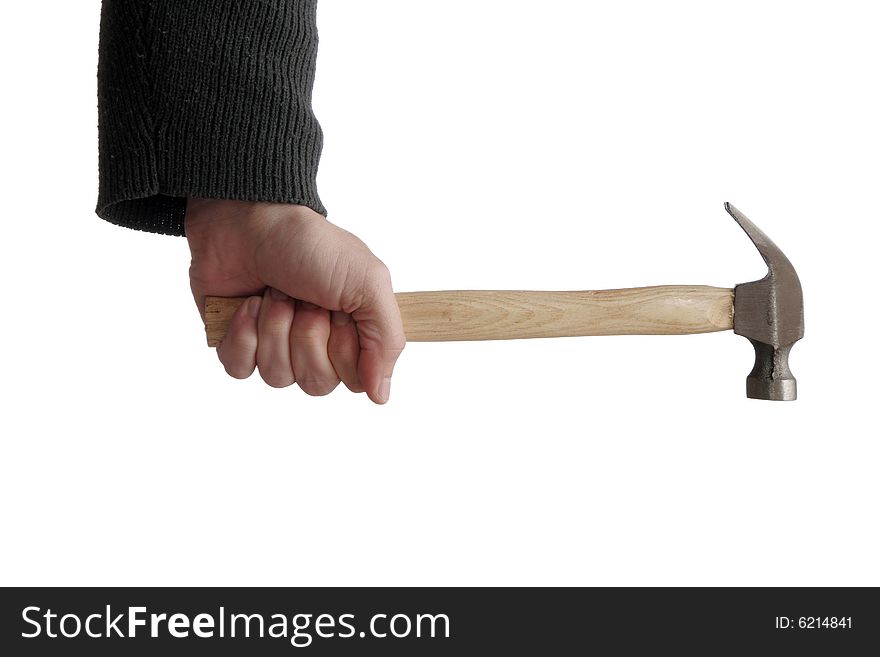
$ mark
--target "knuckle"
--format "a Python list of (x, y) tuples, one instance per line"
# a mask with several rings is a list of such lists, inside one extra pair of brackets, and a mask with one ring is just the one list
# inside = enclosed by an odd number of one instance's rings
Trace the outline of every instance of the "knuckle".
[(333, 360), (346, 361), (344, 362), (352, 361), (356, 365), (358, 353), (358, 346), (356, 343), (348, 342), (343, 343), (335, 341), (331, 339), (327, 348), (327, 355)]
[(294, 383), (294, 379), (291, 374), (275, 367), (270, 366), (259, 369), (261, 377), (266, 384), (274, 388), (283, 388), (288, 387)]
[(376, 301), (392, 291), (392, 284), (390, 271), (384, 263), (377, 258), (372, 258), (363, 270), (363, 275), (355, 303), (352, 305), (352, 309), (373, 305)]
[(375, 259), (371, 267), (371, 276), (376, 283), (381, 286), (390, 285), (391, 279), (391, 274), (389, 268), (380, 259)]
[(304, 393), (310, 396), (325, 396), (332, 392), (339, 385), (339, 380), (315, 379), (306, 379), (297, 382)]
[(268, 339), (286, 335), (290, 329), (292, 318), (285, 317), (267, 317), (260, 326), (260, 339)]
[(240, 380), (249, 378), (253, 370), (237, 364), (224, 364), (225, 371), (230, 377)]
[(259, 330), (261, 337), (269, 335), (273, 336), (286, 334), (290, 329), (291, 324), (294, 320), (295, 313), (293, 305), (288, 301), (273, 301), (265, 315), (260, 318), (259, 325)]
[(253, 357), (248, 364), (247, 358), (240, 353), (229, 349), (228, 343), (222, 343), (217, 351), (217, 355), (227, 374), (231, 377), (237, 379), (245, 379), (249, 377), (253, 371), (254, 367)]
[(330, 335), (330, 330), (329, 317), (325, 315), (316, 313), (303, 314), (295, 323), (291, 331), (291, 338), (292, 342), (301, 343), (307, 343), (326, 346)]
[(291, 336), (291, 344), (296, 345), (296, 349), (306, 344), (310, 349), (313, 345), (316, 349), (325, 349), (328, 342), (328, 336), (321, 326), (316, 324), (304, 324), (297, 327)]

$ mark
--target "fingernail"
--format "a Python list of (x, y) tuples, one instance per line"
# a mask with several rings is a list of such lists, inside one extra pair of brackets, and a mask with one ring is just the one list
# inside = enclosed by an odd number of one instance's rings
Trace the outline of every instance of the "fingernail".
[(251, 297), (248, 301), (247, 311), (251, 318), (258, 318), (260, 310), (262, 301), (262, 297)]
[(387, 402), (390, 396), (390, 391), (391, 379), (387, 377), (383, 379), (378, 392), (378, 396), (381, 402), (383, 403)]
[(341, 327), (347, 325), (350, 321), (350, 315), (347, 313), (339, 311), (333, 311), (331, 314), (331, 322), (333, 326)]
[(270, 288), (270, 294), (271, 298), (276, 301), (283, 301), (289, 298), (286, 294), (279, 290), (275, 288)]

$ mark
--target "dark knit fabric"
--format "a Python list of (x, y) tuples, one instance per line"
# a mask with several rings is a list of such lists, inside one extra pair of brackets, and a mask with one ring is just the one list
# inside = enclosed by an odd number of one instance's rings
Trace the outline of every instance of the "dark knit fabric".
[(326, 215), (315, 185), (322, 143), (322, 131), (310, 108), (317, 50), (316, 0), (102, 0), (98, 77), (100, 183), (96, 213), (109, 222), (141, 230), (183, 236), (186, 197), (265, 201), (304, 205)]

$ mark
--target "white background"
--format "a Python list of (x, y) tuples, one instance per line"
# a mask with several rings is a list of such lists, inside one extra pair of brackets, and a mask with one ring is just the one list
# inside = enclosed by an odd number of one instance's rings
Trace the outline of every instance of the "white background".
[(186, 241), (113, 227), (93, 215), (97, 184), (96, 70), (99, 2), (7, 3), (0, 26), (3, 85), (2, 130), (3, 431), (0, 460), (0, 580), (3, 584), (250, 585), (880, 585), (877, 420), (878, 83), (877, 15), (870, 2), (592, 2), (485, 0), (320, 0), (321, 44), (314, 107), (327, 135), (319, 185), (332, 220), (361, 236), (391, 268), (397, 290), (476, 288), (569, 289), (688, 283), (729, 286), (763, 276), (762, 260), (721, 206), (731, 200), (783, 247), (800, 272), (806, 299), (806, 337), (792, 352), (802, 399), (789, 405), (750, 401), (743, 394), (752, 346), (730, 332), (702, 336), (593, 338), (486, 343), (411, 344), (398, 364), (390, 404), (380, 408), (341, 389), (325, 399), (228, 378), (208, 347), (188, 289)]

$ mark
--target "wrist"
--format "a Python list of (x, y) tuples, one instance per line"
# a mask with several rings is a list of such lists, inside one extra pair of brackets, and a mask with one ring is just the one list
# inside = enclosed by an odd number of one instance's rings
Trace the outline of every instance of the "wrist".
[(311, 225), (327, 221), (322, 215), (305, 206), (288, 204), (260, 203), (253, 208), (246, 221), (256, 263), (275, 263), (295, 252), (294, 245), (304, 243)]
[(196, 198), (188, 198), (185, 220), (185, 231), (192, 256), (191, 275), (204, 276), (217, 281), (243, 272), (250, 282), (262, 282), (272, 277), (263, 268), (283, 261), (300, 246), (309, 241), (308, 236), (317, 234), (310, 228), (319, 222), (326, 223), (324, 217), (308, 207), (290, 204)]
[(254, 252), (265, 241), (279, 224), (293, 224), (287, 226), (287, 230), (315, 221), (323, 221), (324, 217), (308, 207), (290, 204), (189, 197), (187, 201), (185, 221), (185, 233), (191, 244), (199, 245), (209, 243), (219, 238), (232, 241), (249, 251)]

